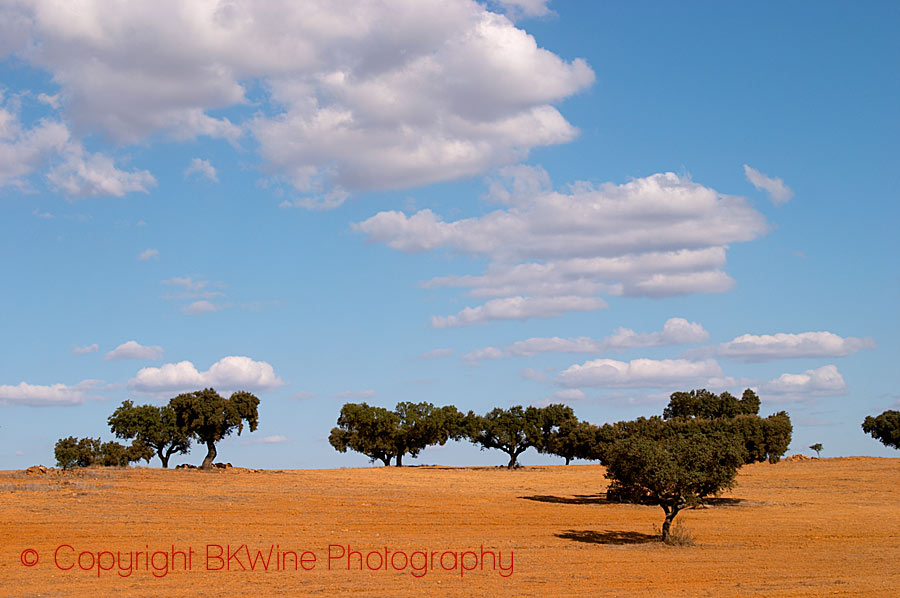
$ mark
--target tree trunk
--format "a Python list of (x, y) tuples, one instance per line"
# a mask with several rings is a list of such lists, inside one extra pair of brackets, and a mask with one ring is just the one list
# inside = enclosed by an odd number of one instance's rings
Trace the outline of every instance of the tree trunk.
[(565, 458), (565, 465), (569, 465), (571, 460), (571, 458), (567, 456)]
[(509, 464), (508, 462), (507, 468), (510, 469), (514, 469), (517, 464), (517, 454), (515, 453), (509, 453), (510, 457)]
[(168, 463), (170, 455), (170, 453), (164, 454), (162, 450), (162, 448), (161, 447), (158, 451), (158, 455), (161, 460), (162, 466), (162, 468), (168, 468)]
[(381, 456), (383, 457), (379, 457), (379, 459), (384, 463), (382, 464), (386, 467), (390, 466), (390, 457), (386, 456)]
[(398, 467), (402, 467), (402, 459), (403, 455), (402, 453), (398, 453), (396, 457), (396, 462), (395, 466)]
[(664, 522), (662, 526), (662, 540), (664, 543), (668, 539), (672, 522), (679, 511), (679, 509), (674, 506), (670, 508), (664, 505), (663, 508), (666, 514)]
[(211, 470), (213, 462), (217, 454), (214, 441), (207, 441), (208, 452), (201, 465), (201, 469), (206, 470)]

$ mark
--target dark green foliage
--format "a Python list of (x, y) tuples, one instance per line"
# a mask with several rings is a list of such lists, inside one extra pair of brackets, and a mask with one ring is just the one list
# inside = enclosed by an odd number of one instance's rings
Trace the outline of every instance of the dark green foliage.
[(140, 405), (136, 407), (131, 401), (125, 400), (108, 419), (108, 424), (116, 437), (127, 439), (136, 438), (150, 448), (160, 458), (163, 468), (167, 468), (170, 456), (175, 453), (186, 454), (189, 450), (191, 442), (185, 431), (177, 426), (175, 411), (169, 406)]
[(400, 402), (393, 411), (364, 403), (358, 404), (350, 403), (343, 405), (336, 426), (330, 433), (329, 442), (338, 451), (345, 452), (349, 449), (367, 455), (372, 461), (379, 460), (386, 466), (396, 457), (396, 466), (402, 466), (402, 459), (405, 453), (415, 457), (428, 446), (445, 444), (449, 439), (458, 439), (466, 434), (466, 418), (453, 406), (438, 407), (426, 402), (418, 403)]
[(381, 407), (370, 406), (365, 403), (358, 404), (348, 403), (343, 406), (337, 421), (337, 427), (333, 428), (329, 437), (330, 444), (340, 452), (345, 452), (349, 449), (367, 455), (371, 461), (381, 460), (386, 467), (395, 453), (394, 433), (399, 424), (399, 418), (396, 413)]
[(700, 429), (666, 422), (652, 437), (644, 434), (632, 434), (614, 441), (605, 452), (607, 476), (612, 482), (613, 492), (625, 497), (660, 505), (666, 514), (662, 529), (662, 541), (667, 539), (672, 521), (679, 511), (686, 506), (696, 504), (706, 497), (716, 495), (732, 487), (738, 470), (744, 461), (744, 449), (739, 438), (721, 431), (704, 432)]
[(137, 440), (127, 447), (117, 442), (103, 442), (98, 438), (85, 438), (79, 439), (71, 436), (63, 439), (59, 439), (55, 446), (54, 451), (58, 466), (67, 469), (78, 467), (87, 467), (92, 465), (109, 466), (126, 466), (130, 463), (142, 460), (149, 461), (153, 456), (153, 451), (141, 441)]
[(764, 419), (764, 437), (765, 441), (767, 458), (770, 463), (777, 463), (787, 450), (790, 444), (792, 436), (792, 426), (789, 415), (783, 410)]
[(820, 454), (824, 447), (821, 443), (816, 443), (814, 444), (809, 446), (809, 449), (815, 451), (817, 454), (817, 458), (819, 458)]
[(754, 415), (758, 414), (760, 403), (758, 396), (750, 389), (745, 390), (740, 400), (736, 398), (728, 392), (724, 392), (719, 395), (703, 389), (686, 392), (675, 392), (670, 397), (670, 401), (663, 414), (664, 419), (699, 417), (707, 419), (732, 418), (741, 415)]
[(443, 445), (450, 439), (460, 439), (464, 434), (464, 416), (453, 406), (437, 407), (427, 402), (416, 403), (402, 402), (397, 404), (394, 412), (397, 416), (397, 427), (394, 433), (394, 453), (397, 467), (402, 466), (402, 458), (406, 453), (415, 458), (421, 450), (433, 445)]
[(210, 470), (217, 453), (214, 444), (235, 431), (240, 435), (246, 420), (251, 432), (258, 428), (258, 411), (259, 399), (250, 393), (242, 391), (235, 392), (226, 400), (211, 387), (203, 390), (179, 395), (170, 400), (169, 406), (175, 414), (177, 428), (183, 430), (186, 435), (193, 437), (207, 446), (208, 452), (200, 468)]
[(867, 416), (862, 425), (862, 430), (886, 446), (900, 450), (900, 411), (888, 410), (875, 417)]
[(564, 458), (567, 466), (574, 458), (588, 459), (595, 440), (596, 428), (589, 423), (579, 421), (575, 415), (571, 407), (560, 404), (552, 404), (539, 410), (540, 440), (536, 446), (537, 450), (542, 453), (557, 455)]
[(470, 422), (469, 439), (472, 443), (480, 445), (483, 451), (486, 448), (498, 449), (506, 453), (510, 458), (506, 468), (516, 468), (518, 456), (530, 447), (542, 445), (542, 426), (547, 420), (543, 417), (542, 410), (534, 407), (513, 406), (508, 409), (495, 408), (483, 416), (473, 416)]
[(99, 439), (85, 438), (79, 439), (70, 435), (70, 437), (59, 439), (55, 445), (54, 452), (58, 467), (69, 469), (76, 467), (86, 467), (93, 464), (95, 454), (99, 454), (101, 441)]
[(772, 463), (776, 463), (787, 450), (791, 440), (792, 428), (789, 416), (783, 411), (763, 419), (758, 416), (760, 398), (750, 389), (746, 389), (739, 400), (726, 391), (718, 395), (703, 389), (686, 392), (677, 392), (672, 394), (662, 416), (667, 420), (713, 420), (711, 426), (719, 428), (728, 433), (740, 435), (744, 440), (746, 463), (761, 462), (767, 460)]

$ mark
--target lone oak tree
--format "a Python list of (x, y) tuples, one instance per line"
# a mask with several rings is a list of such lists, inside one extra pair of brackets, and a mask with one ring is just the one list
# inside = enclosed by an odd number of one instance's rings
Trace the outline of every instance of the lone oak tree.
[(199, 441), (207, 446), (207, 454), (202, 463), (201, 469), (210, 470), (217, 454), (215, 443), (237, 430), (239, 436), (243, 430), (245, 420), (251, 432), (258, 428), (258, 409), (259, 399), (250, 393), (243, 391), (234, 392), (227, 400), (211, 388), (178, 395), (169, 401), (169, 405), (175, 413), (177, 427), (184, 430), (186, 435), (195, 437)]
[(886, 446), (891, 447), (896, 449), (900, 449), (900, 411), (892, 410), (888, 410), (875, 417), (867, 416), (862, 424), (862, 430)]
[(161, 460), (162, 468), (167, 468), (170, 457), (173, 453), (186, 454), (190, 449), (191, 441), (185, 430), (177, 426), (175, 411), (169, 406), (140, 405), (136, 407), (131, 401), (125, 400), (108, 419), (108, 424), (115, 435), (119, 438), (127, 439), (136, 438), (152, 449)]
[(652, 438), (638, 433), (616, 440), (605, 454), (606, 476), (626, 494), (661, 506), (666, 514), (662, 529), (662, 541), (668, 541), (672, 521), (682, 508), (699, 503), (705, 496), (716, 495), (733, 486), (738, 469), (744, 463), (744, 451), (739, 438), (720, 432), (705, 434), (683, 428), (659, 438)]

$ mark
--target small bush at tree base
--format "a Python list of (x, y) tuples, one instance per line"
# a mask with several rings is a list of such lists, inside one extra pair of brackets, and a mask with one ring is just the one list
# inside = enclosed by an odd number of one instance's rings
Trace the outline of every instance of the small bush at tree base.
[[(695, 541), (691, 531), (679, 521), (673, 524), (664, 543), (670, 546), (695, 546)], [(661, 535), (661, 528), (658, 525), (653, 528), (657, 535)]]

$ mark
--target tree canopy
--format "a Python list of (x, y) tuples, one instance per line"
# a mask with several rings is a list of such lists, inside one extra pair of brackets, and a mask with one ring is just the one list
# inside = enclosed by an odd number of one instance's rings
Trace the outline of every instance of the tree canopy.
[(407, 454), (415, 457), (428, 446), (445, 444), (449, 439), (458, 439), (465, 434), (465, 417), (453, 406), (436, 407), (428, 402), (413, 403), (409, 402), (399, 402), (394, 411), (364, 403), (347, 403), (342, 408), (335, 428), (330, 432), (329, 443), (340, 452), (351, 450), (367, 455), (372, 461), (379, 460), (386, 466), (395, 458), (397, 466), (402, 466), (403, 456)]
[(252, 433), (258, 426), (258, 411), (259, 399), (250, 393), (243, 391), (234, 392), (228, 399), (223, 398), (212, 387), (198, 391), (181, 394), (171, 399), (169, 405), (175, 413), (177, 427), (207, 446), (207, 454), (200, 468), (210, 470), (217, 453), (215, 444), (235, 431), (240, 435), (246, 421)]
[(605, 455), (606, 477), (612, 480), (610, 493), (625, 495), (632, 499), (641, 499), (661, 506), (666, 514), (662, 529), (662, 541), (668, 540), (671, 523), (680, 510), (709, 496), (716, 495), (733, 486), (738, 469), (743, 463), (743, 448), (738, 437), (718, 431), (705, 433), (698, 428), (676, 427), (665, 423), (662, 428), (672, 428), (656, 437), (634, 434), (623, 437), (612, 443)]
[(171, 454), (186, 454), (190, 449), (191, 441), (185, 430), (177, 425), (175, 411), (169, 406), (140, 405), (136, 406), (129, 400), (125, 400), (107, 420), (111, 430), (118, 438), (128, 439), (137, 438), (153, 450), (160, 459), (163, 468), (167, 468)]
[(900, 450), (900, 411), (892, 410), (888, 410), (875, 417), (867, 416), (862, 424), (862, 430), (886, 446)]
[(671, 395), (669, 404), (664, 410), (663, 415), (664, 419), (683, 418), (703, 418), (707, 419), (732, 418), (741, 415), (757, 415), (760, 407), (760, 400), (753, 390), (747, 388), (740, 399), (738, 399), (726, 391), (718, 395), (705, 389), (693, 390), (686, 392), (676, 392)]
[(72, 436), (58, 440), (54, 448), (54, 454), (58, 466), (67, 469), (78, 467), (88, 467), (93, 465), (110, 466), (126, 466), (130, 463), (142, 460), (150, 461), (154, 453), (148, 446), (139, 440), (135, 440), (127, 447), (115, 441), (104, 442), (99, 438), (78, 438)]
[(468, 437), (472, 443), (480, 445), (482, 450), (486, 448), (501, 450), (509, 456), (507, 468), (512, 469), (518, 465), (517, 458), (530, 447), (548, 448), (552, 445), (551, 438), (557, 431), (560, 425), (574, 417), (570, 408), (560, 405), (552, 405), (544, 408), (514, 406), (507, 409), (496, 408), (482, 416), (472, 416), (468, 423)]

